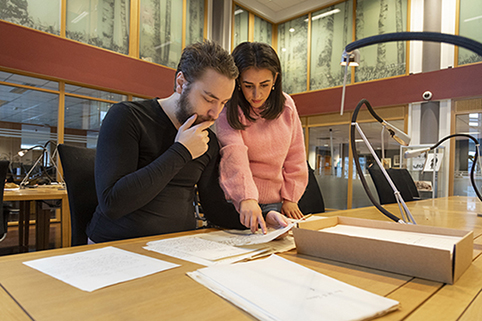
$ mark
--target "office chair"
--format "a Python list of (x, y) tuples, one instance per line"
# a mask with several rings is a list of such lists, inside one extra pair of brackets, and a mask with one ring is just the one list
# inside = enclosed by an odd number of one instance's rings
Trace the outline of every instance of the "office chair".
[(299, 199), (298, 205), (303, 214), (308, 215), (306, 214), (315, 213), (313, 214), (325, 212), (324, 201), (313, 170), (307, 161), (308, 171), (308, 184), (304, 193), (300, 200)]
[[(419, 198), (419, 194), (415, 183), (411, 175), (406, 168), (399, 169), (393, 168), (391, 168), (387, 170), (387, 171), (392, 180), (398, 188), (398, 186), (406, 186), (406, 187), (409, 191), (414, 201), (415, 200)], [(402, 197), (404, 197), (403, 195), (402, 193)]]
[[(376, 188), (379, 198), (380, 204), (388, 204), (397, 202), (395, 198), (394, 193), (391, 187), (380, 169), (375, 162), (368, 170)], [(402, 170), (394, 169), (387, 170), (389, 175), (402, 197), (405, 202), (414, 200), (414, 193), (411, 192), (409, 185), (408, 180), (405, 176), (406, 174), (410, 175), (407, 170), (405, 175)], [(415, 185), (414, 180), (410, 178), (414, 186)], [(416, 196), (418, 197), (418, 192), (416, 192)]]
[(8, 227), (8, 216), (6, 212), (3, 208), (3, 197), (5, 182), (9, 165), (9, 161), (0, 161), (0, 196), (0, 242), (4, 240), (6, 236)]
[(92, 218), (98, 203), (95, 186), (95, 178), (94, 174), (96, 150), (83, 147), (79, 147), (59, 144), (58, 149), (66, 184), (71, 215), (71, 246), (87, 244), (87, 238), (86, 229), (88, 224)]

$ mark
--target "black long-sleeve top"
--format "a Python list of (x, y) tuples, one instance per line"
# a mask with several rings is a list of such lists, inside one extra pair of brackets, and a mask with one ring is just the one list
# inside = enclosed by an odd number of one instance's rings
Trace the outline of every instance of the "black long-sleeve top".
[(239, 221), (239, 215), (231, 204), (226, 202), (218, 181), (219, 147), (215, 134), (208, 129), (210, 138), (208, 152), (193, 160), (189, 151), (180, 143), (174, 143), (177, 130), (159, 104), (157, 99), (134, 102), (122, 102), (112, 106), (103, 121), (98, 140), (95, 169), (95, 182), (99, 204), (87, 229), (87, 234), (92, 241), (99, 242), (190, 230), (196, 227), (193, 204), (194, 194), (194, 185), (197, 184), (203, 211), (209, 221), (216, 225), (229, 228), (244, 228)]

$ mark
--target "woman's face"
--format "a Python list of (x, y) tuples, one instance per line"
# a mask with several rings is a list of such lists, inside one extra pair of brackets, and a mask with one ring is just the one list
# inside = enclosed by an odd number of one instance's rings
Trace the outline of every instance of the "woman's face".
[(273, 75), (271, 71), (267, 69), (259, 69), (252, 67), (241, 73), (240, 80), (240, 85), (243, 93), (246, 99), (250, 104), (254, 108), (258, 108), (262, 107), (269, 96), (272, 90), (274, 84), (276, 80), (277, 74), (273, 77)]

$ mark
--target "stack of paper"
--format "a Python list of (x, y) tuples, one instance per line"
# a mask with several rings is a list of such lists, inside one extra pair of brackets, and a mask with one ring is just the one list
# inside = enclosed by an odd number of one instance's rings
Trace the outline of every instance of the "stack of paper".
[(273, 254), (270, 258), (229, 265), (216, 265), (188, 273), (189, 276), (260, 320), (301, 320), (305, 321), (316, 320), (364, 320), (380, 316), (399, 308), (399, 302), (363, 290), (334, 279), (277, 256)]
[(286, 227), (279, 229), (269, 229), (268, 233), (265, 235), (260, 232), (253, 233), (249, 230), (244, 231), (234, 230), (221, 231), (181, 237), (165, 239), (156, 241), (148, 242), (144, 249), (160, 253), (207, 266), (218, 264), (227, 264), (277, 252), (287, 251), (295, 247), (294, 240), (291, 236), (284, 237), (283, 241), (272, 243), (267, 243), (288, 232), (295, 225), (291, 224)]

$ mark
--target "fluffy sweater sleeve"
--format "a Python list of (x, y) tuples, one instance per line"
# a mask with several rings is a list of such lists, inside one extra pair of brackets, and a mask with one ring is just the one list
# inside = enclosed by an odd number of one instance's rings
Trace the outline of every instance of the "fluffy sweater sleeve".
[(244, 200), (249, 199), (258, 200), (259, 194), (250, 169), (248, 154), (248, 148), (244, 142), (241, 131), (233, 129), (229, 124), (227, 120), (225, 110), (220, 115), (216, 123), (216, 131), (221, 144), (220, 179), (220, 184), (225, 194), (226, 199), (232, 201), (238, 211), (239, 209), (239, 203)]

